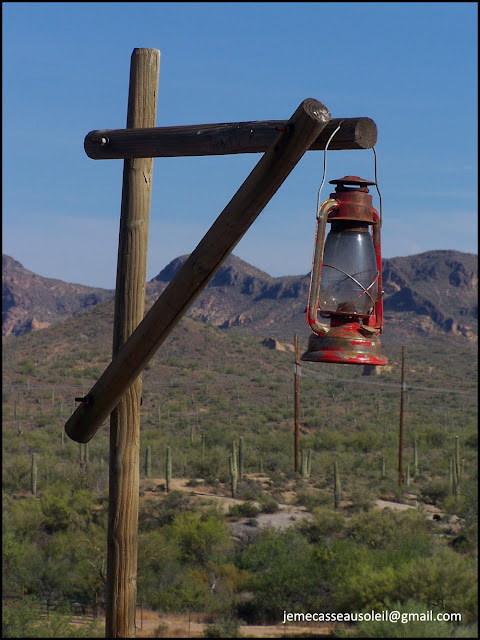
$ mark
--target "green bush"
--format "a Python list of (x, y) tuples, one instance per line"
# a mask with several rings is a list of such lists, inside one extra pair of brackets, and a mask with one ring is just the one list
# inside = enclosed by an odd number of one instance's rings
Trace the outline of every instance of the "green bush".
[(372, 508), (375, 501), (375, 497), (371, 489), (357, 485), (356, 484), (350, 493), (350, 499), (352, 503), (352, 509), (359, 511), (365, 512), (369, 512)]
[(421, 488), (420, 492), (421, 496), (424, 501), (432, 504), (437, 505), (446, 498), (450, 495), (450, 488), (448, 483), (445, 479), (434, 478), (425, 486)]
[[(429, 620), (431, 610), (434, 618), (438, 613), (444, 613), (441, 609), (430, 607), (420, 600), (410, 600), (406, 602), (396, 601), (388, 604), (385, 612), (398, 611), (405, 617), (395, 623), (388, 620), (362, 621), (355, 625), (354, 630), (347, 633), (339, 632), (333, 634), (337, 637), (370, 638), (441, 638), (478, 637), (476, 625), (469, 626), (461, 625), (451, 622)], [(382, 608), (375, 613), (381, 613)]]
[(240, 631), (240, 623), (238, 619), (234, 618), (224, 618), (207, 625), (204, 631), (204, 636), (207, 638), (237, 638), (242, 637)]
[(254, 541), (243, 549), (239, 558), (239, 568), (247, 571), (250, 575), (244, 588), (254, 594), (251, 601), (238, 604), (238, 615), (250, 623), (278, 622), (282, 610), (312, 610), (318, 604), (318, 595), (322, 592), (323, 584), (324, 568), (314, 549), (301, 534), (293, 529), (282, 531), (267, 528)]
[(307, 535), (310, 542), (317, 542), (322, 539), (329, 538), (338, 534), (344, 530), (345, 522), (343, 514), (329, 507), (317, 507), (313, 509), (311, 521), (304, 519), (300, 522), (299, 527), (301, 531)]
[(259, 511), (258, 507), (248, 500), (247, 502), (240, 503), (234, 504), (229, 507), (229, 516), (232, 516), (242, 518), (254, 518), (258, 515)]
[(224, 553), (230, 546), (230, 540), (224, 519), (220, 516), (215, 514), (201, 514), (190, 512), (185, 512), (175, 517), (168, 530), (168, 534), (176, 540), (180, 550), (180, 558), (182, 562), (203, 565), (213, 560), (216, 555)]
[(427, 532), (428, 527), (424, 517), (413, 509), (409, 509), (405, 511), (395, 512), (388, 509), (381, 510), (376, 509), (366, 513), (362, 513), (352, 518), (347, 528), (349, 536), (357, 542), (361, 542), (371, 549), (384, 549), (388, 547), (400, 547), (405, 541), (407, 536)]
[(305, 506), (309, 512), (312, 512), (314, 508), (327, 505), (327, 504), (331, 503), (332, 499), (330, 495), (323, 491), (312, 489), (302, 489), (296, 493), (295, 503), (299, 505)]
[(104, 633), (97, 621), (88, 622), (80, 626), (72, 624), (72, 615), (66, 612), (56, 611), (50, 612), (47, 619), (41, 619), (39, 615), (41, 604), (34, 596), (25, 596), (25, 599), (10, 603), (2, 603), (2, 638), (9, 638), (96, 638), (104, 637)]
[(273, 497), (268, 494), (264, 494), (259, 500), (261, 512), (270, 514), (278, 511), (279, 507), (277, 501)]

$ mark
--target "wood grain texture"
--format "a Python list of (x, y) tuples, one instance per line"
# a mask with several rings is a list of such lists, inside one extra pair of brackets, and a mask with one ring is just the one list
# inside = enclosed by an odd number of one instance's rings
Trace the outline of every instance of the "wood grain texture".
[[(275, 140), (279, 133), (288, 123), (284, 120), (262, 121), (152, 128), (130, 131), (126, 129), (91, 131), (85, 138), (84, 147), (88, 156), (93, 159), (121, 159), (137, 157), (171, 157), (216, 155), (265, 152)], [(340, 123), (340, 128), (329, 145), (329, 150), (371, 149), (377, 142), (377, 127), (372, 119), (365, 117), (357, 118), (336, 118), (331, 120), (310, 146), (309, 150), (323, 150), (330, 136)], [(106, 144), (100, 144), (102, 139), (107, 140)]]
[(120, 398), (131, 385), (219, 268), (316, 138), (329, 120), (330, 115), (325, 106), (313, 99), (303, 101), (269, 150), (264, 154), (240, 188), (146, 315), (132, 335), (121, 348), (88, 395), (66, 424), (66, 432), (72, 439), (82, 442), (87, 441), (93, 436)]
[[(106, 627), (106, 638), (135, 637), (138, 508), (139, 494), (140, 408), (142, 390), (142, 381), (140, 375), (112, 409), (110, 421), (109, 504), (107, 550)], [(148, 236), (153, 162), (152, 158), (125, 159), (124, 166), (118, 250), (112, 357), (114, 357), (142, 320), (144, 315)], [(154, 126), (156, 118), (160, 52), (154, 49), (134, 49), (131, 59), (127, 121), (127, 128)]]

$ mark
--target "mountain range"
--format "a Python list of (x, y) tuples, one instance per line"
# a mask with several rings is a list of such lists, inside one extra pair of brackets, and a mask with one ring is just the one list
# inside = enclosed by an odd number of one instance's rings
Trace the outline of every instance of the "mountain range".
[[(408, 343), (422, 335), (459, 335), (470, 341), (476, 341), (478, 333), (478, 256), (451, 250), (434, 250), (411, 256), (383, 259), (384, 319), (383, 340)], [(231, 254), (219, 269), (207, 287), (200, 295), (190, 309), (188, 315), (226, 330), (237, 331), (253, 335), (286, 336), (296, 331), (308, 331), (305, 317), (310, 275), (273, 277)], [(71, 284), (57, 279), (45, 278), (26, 269), (11, 256), (2, 255), (2, 333), (4, 337), (20, 335), (44, 328), (112, 298), (115, 291), (76, 284)], [(186, 255), (174, 259), (154, 278), (146, 284), (146, 308), (155, 301), (187, 259)]]

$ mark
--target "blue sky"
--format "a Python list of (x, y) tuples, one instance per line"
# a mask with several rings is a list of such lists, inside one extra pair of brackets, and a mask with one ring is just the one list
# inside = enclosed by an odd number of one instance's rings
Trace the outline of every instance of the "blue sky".
[[(125, 128), (130, 59), (134, 47), (149, 47), (161, 50), (157, 126), (290, 118), (304, 98), (316, 98), (327, 106), (333, 117), (370, 116), (378, 126), (378, 179), (383, 201), (382, 247), (384, 257), (404, 256), (434, 249), (452, 249), (477, 254), (477, 72), (477, 2), (315, 3), (182, 3), (8, 3), (3, 3), (3, 251), (39, 275), (114, 289), (116, 268), (123, 160), (89, 160), (83, 149), (84, 136), (93, 129)], [(191, 252), (260, 158), (259, 154), (192, 158), (156, 158), (154, 164), (147, 278), (152, 279), (172, 258)], [(323, 151), (307, 152), (233, 253), (273, 276), (306, 274), (310, 269), (314, 238), (316, 198), (323, 172)], [(327, 156), (327, 181), (349, 174), (374, 179), (373, 151), (331, 151)], [(321, 199), (327, 199), (330, 185), (325, 185)]]

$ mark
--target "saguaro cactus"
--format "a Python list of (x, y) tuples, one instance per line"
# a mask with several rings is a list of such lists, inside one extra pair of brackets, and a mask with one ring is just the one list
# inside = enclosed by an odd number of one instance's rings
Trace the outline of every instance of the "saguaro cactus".
[(232, 498), (236, 498), (237, 483), (238, 479), (237, 472), (237, 468), (234, 461), (233, 456), (229, 456), (229, 462), (231, 481), (231, 486)]
[(340, 507), (341, 497), (341, 486), (338, 468), (338, 464), (335, 460), (334, 465), (334, 506), (337, 511)]
[(310, 449), (306, 450), (301, 450), (301, 466), (300, 470), (302, 478), (306, 478), (310, 477), (311, 469), (311, 450)]
[(418, 453), (417, 442), (415, 439), (413, 444), (414, 448), (414, 478), (416, 478), (418, 474)]
[(381, 465), (381, 478), (384, 479), (386, 478), (386, 471), (385, 460), (385, 456), (382, 456)]
[(409, 487), (410, 485), (410, 470), (409, 465), (407, 465), (406, 472), (406, 486)]
[(166, 490), (167, 494), (170, 491), (172, 475), (172, 467), (171, 452), (171, 448), (167, 445), (166, 452)]
[(232, 497), (235, 498), (236, 494), (238, 478), (238, 471), (237, 458), (235, 446), (235, 442), (232, 445), (232, 454), (229, 458), (229, 465), (231, 480), (231, 485)]
[(242, 479), (244, 474), (244, 438), (240, 436), (239, 440), (239, 444), (238, 469), (238, 475), (239, 479)]
[(451, 495), (456, 496), (457, 494), (457, 489), (456, 472), (455, 467), (456, 465), (454, 456), (450, 456), (449, 461), (449, 486)]
[(150, 478), (151, 476), (151, 447), (147, 446), (146, 450), (145, 465), (145, 477)]
[(456, 482), (458, 483), (460, 479), (460, 469), (461, 465), (460, 456), (459, 437), (455, 435), (455, 472)]
[(31, 491), (33, 495), (35, 495), (37, 491), (37, 473), (38, 469), (36, 459), (36, 453), (33, 453), (31, 459)]

